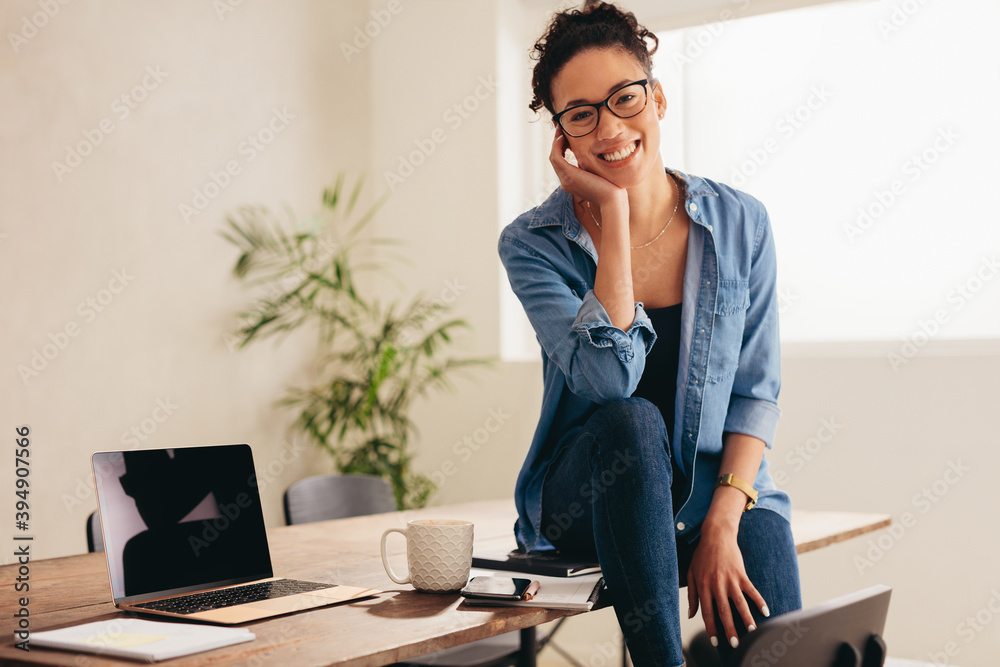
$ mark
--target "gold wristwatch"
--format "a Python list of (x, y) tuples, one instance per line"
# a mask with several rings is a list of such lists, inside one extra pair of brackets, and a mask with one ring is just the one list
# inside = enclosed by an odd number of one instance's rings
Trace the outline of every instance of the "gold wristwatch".
[(751, 510), (756, 503), (758, 496), (758, 492), (748, 483), (730, 473), (720, 475), (717, 481), (716, 487), (724, 485), (735, 487), (744, 493), (748, 496), (748, 501), (743, 511)]

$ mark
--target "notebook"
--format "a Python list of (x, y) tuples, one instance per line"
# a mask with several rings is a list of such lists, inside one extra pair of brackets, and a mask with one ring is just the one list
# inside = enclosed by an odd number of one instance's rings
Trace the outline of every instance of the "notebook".
[(254, 640), (256, 636), (247, 628), (224, 628), (200, 624), (154, 621), (125, 617), (115, 617), (109, 620), (98, 621), (50, 631), (31, 632), (31, 647), (40, 647), (126, 658), (147, 662), (161, 661)]
[(502, 550), (474, 553), (472, 563), (472, 567), (488, 570), (500, 570), (533, 574), (552, 577), (572, 577), (600, 573), (601, 569), (599, 562), (564, 556), (557, 551), (534, 551), (526, 552)]
[(470, 606), (503, 606), (530, 607), (584, 611), (592, 610), (605, 588), (604, 579), (600, 573), (573, 577), (555, 576), (538, 576), (527, 573), (512, 573), (508, 571), (491, 571), (473, 567), (469, 577), (482, 576), (522, 576), (538, 581), (540, 585), (537, 593), (529, 600), (505, 600), (478, 598), (464, 598), (463, 603)]
[(97, 452), (92, 460), (105, 549), (114, 605), (121, 610), (230, 625), (368, 597), (382, 592), (371, 589), (274, 577), (271, 563), (251, 448), (245, 444), (162, 449)]

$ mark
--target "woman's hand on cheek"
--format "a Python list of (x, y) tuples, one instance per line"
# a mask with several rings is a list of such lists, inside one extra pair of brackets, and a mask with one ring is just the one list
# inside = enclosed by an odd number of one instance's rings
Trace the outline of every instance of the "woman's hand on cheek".
[[(746, 597), (750, 598), (765, 616), (769, 615), (765, 601), (747, 577), (741, 553), (737, 544), (735, 535), (711, 533), (703, 534), (693, 555), (691, 565), (687, 575), (689, 606), (689, 618), (693, 617), (700, 605), (707, 634), (715, 641), (720, 640), (731, 644), (738, 636), (733, 619), (737, 613), (749, 631), (756, 629)], [(717, 612), (723, 628), (716, 628), (715, 616)]]
[(601, 177), (567, 161), (565, 157), (565, 151), (569, 148), (568, 139), (557, 126), (550, 153), (550, 161), (560, 181), (562, 188), (571, 194), (601, 207), (611, 203), (618, 197), (627, 196), (626, 191), (622, 188)]

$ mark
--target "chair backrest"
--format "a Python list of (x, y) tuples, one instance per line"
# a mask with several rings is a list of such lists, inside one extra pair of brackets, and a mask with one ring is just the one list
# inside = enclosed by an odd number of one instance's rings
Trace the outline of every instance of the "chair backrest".
[(87, 538), (88, 552), (104, 552), (104, 545), (100, 519), (98, 512), (94, 511), (88, 516), (86, 524), (87, 532)]
[(866, 667), (883, 664), (885, 657), (885, 645), (881, 638), (888, 610), (891, 589), (883, 585), (875, 585), (848, 595), (833, 599), (814, 607), (783, 614), (762, 624), (755, 632), (748, 633), (733, 656), (733, 663), (741, 667), (756, 667), (763, 664), (781, 667), (821, 666), (840, 667)]
[(393, 511), (397, 509), (392, 489), (387, 481), (379, 477), (366, 475), (317, 475), (300, 480), (289, 486), (284, 495), (284, 507), (286, 524), (291, 525)]

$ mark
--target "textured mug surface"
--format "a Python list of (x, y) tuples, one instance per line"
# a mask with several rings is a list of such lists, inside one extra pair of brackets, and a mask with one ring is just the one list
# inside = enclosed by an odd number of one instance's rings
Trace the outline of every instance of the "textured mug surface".
[[(405, 530), (392, 528), (385, 531), (382, 537), (382, 557), (387, 574), (397, 583), (411, 583), (417, 590), (431, 592), (446, 592), (460, 590), (468, 581), (471, 565), (473, 546), (473, 524), (467, 521), (447, 520), (410, 520)], [(385, 548), (387, 535), (397, 531), (406, 537), (408, 577), (399, 577), (389, 565)]]

